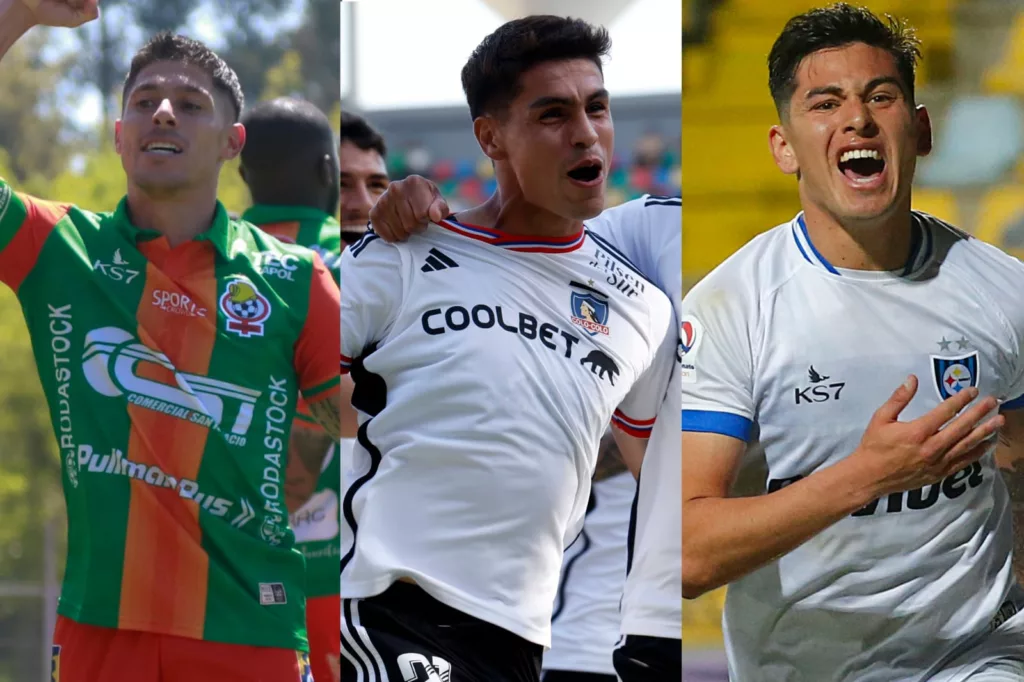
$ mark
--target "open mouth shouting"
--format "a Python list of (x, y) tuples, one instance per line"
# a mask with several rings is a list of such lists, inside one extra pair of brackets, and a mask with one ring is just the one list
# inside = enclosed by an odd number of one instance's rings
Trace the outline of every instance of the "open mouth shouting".
[(855, 189), (875, 189), (881, 186), (886, 172), (887, 164), (883, 151), (879, 147), (873, 146), (871, 147), (848, 147), (841, 150), (838, 161), (838, 170)]
[(596, 157), (590, 157), (581, 161), (571, 168), (567, 174), (571, 181), (575, 184), (582, 187), (593, 187), (599, 185), (603, 180), (603, 164), (601, 160)]

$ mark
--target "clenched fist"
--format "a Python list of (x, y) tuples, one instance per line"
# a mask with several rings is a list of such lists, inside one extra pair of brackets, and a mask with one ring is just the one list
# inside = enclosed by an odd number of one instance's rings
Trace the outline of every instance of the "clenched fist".
[(95, 19), (99, 16), (99, 0), (20, 0), (30, 11), (39, 25), (59, 27), (76, 27)]

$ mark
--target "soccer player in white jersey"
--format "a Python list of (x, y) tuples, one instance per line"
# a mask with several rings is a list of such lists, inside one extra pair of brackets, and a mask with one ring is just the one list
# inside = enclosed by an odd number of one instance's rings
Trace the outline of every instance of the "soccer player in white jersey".
[(1024, 599), (1013, 575), (1010, 498), (994, 460), (995, 434), (1006, 423), (1006, 456), (1019, 456), (1024, 372), (1024, 308), (1017, 293), (1024, 289), (1024, 264), (930, 216), (910, 210), (915, 159), (931, 150), (929, 114), (913, 99), (917, 43), (903, 25), (841, 3), (798, 16), (788, 22), (769, 55), (769, 84), (781, 120), (768, 135), (777, 166), (796, 177), (802, 213), (751, 241), (693, 288), (683, 301), (683, 590), (689, 598), (729, 583), (723, 627), (731, 678), (738, 681), (919, 682), (1024, 680)]
[[(634, 460), (627, 463), (639, 480), (635, 511), (631, 514), (628, 570), (618, 630), (624, 636), (614, 654), (614, 667), (622, 682), (644, 682), (653, 678), (674, 680), (681, 677), (681, 592), (680, 447), (675, 435), (681, 388), (679, 369), (674, 367), (668, 392), (662, 406), (642, 463)], [(678, 197), (644, 196), (608, 210), (585, 223), (588, 229), (620, 252), (673, 301), (678, 319), (681, 296), (681, 203)], [(424, 229), (429, 219), (437, 220), (448, 213), (448, 206), (435, 184), (421, 176), (411, 176), (391, 184), (370, 212), (376, 229), (383, 239), (399, 242)], [(556, 660), (560, 670), (566, 670), (564, 660), (586, 661), (593, 644), (577, 639), (571, 655), (556, 650), (544, 665)], [(571, 567), (574, 580), (582, 570), (604, 575), (608, 568), (600, 562)], [(577, 635), (570, 620), (564, 637), (558, 631), (563, 625), (557, 616), (552, 624), (557, 638), (568, 643)], [(609, 275), (608, 283), (616, 285), (629, 277), (628, 271)], [(571, 547), (565, 565), (574, 559), (574, 551)], [(581, 674), (593, 668), (589, 666), (573, 670)]]
[(610, 45), (607, 32), (578, 20), (535, 15), (506, 23), (482, 42), (463, 69), (463, 83), (480, 147), (494, 162), (499, 191), (483, 205), (439, 222), (405, 243), (391, 246), (370, 233), (346, 251), (342, 263), (342, 370), (351, 369), (360, 424), (354, 456), (362, 466), (342, 502), (353, 549), (342, 558), (342, 679), (417, 679), (538, 680), (542, 649), (550, 643), (550, 620), (563, 550), (580, 533), (600, 438), (612, 417), (621, 451), (640, 460), (665, 392), (678, 338), (669, 301), (653, 285), (612, 287), (607, 275), (627, 270), (638, 284), (644, 280), (622, 255), (587, 232), (581, 223), (603, 209), (605, 175), (612, 151), (613, 129), (600, 64)]

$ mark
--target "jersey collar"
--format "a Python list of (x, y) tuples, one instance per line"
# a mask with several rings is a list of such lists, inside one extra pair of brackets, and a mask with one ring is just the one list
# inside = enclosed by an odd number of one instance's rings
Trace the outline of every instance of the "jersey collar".
[(315, 222), (319, 224), (336, 222), (333, 216), (319, 209), (308, 206), (276, 205), (266, 204), (254, 204), (242, 214), (242, 219), (256, 225), (267, 225), (281, 222), (304, 221)]
[[(195, 241), (209, 241), (226, 260), (232, 259), (231, 249), (238, 236), (237, 223), (231, 219), (222, 203), (217, 201), (214, 218), (210, 228), (195, 237)], [(151, 241), (163, 237), (162, 233), (155, 230), (138, 228), (132, 223), (128, 213), (127, 197), (123, 197), (114, 213), (115, 223), (125, 236), (134, 243), (142, 241)]]
[(580, 248), (585, 240), (585, 229), (581, 227), (577, 233), (563, 237), (550, 237), (515, 235), (492, 228), (459, 222), (453, 216), (436, 223), (443, 228), (466, 237), (512, 251), (540, 253), (565, 253), (574, 251)]
[(790, 225), (794, 242), (802, 258), (813, 266), (824, 270), (836, 276), (847, 276), (859, 279), (866, 279), (900, 277), (908, 277), (917, 272), (927, 263), (933, 253), (933, 236), (918, 214), (912, 212), (912, 241), (907, 261), (901, 269), (885, 273), (880, 273), (836, 268), (819, 252), (810, 239), (803, 212), (800, 212)]

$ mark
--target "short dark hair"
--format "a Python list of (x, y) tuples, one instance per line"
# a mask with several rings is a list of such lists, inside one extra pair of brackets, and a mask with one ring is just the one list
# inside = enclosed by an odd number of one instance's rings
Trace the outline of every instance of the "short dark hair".
[(282, 97), (259, 103), (247, 111), (241, 120), (247, 130), (247, 139), (240, 155), (242, 164), (253, 168), (258, 167), (283, 170), (291, 160), (304, 161), (306, 156), (318, 160), (325, 153), (335, 154), (333, 130), (327, 116), (315, 105), (305, 100), (288, 97)]
[(611, 41), (608, 31), (603, 27), (592, 25), (580, 19), (548, 15), (534, 15), (507, 22), (485, 38), (473, 52), (460, 74), (472, 120), (486, 113), (498, 113), (504, 110), (519, 93), (521, 75), (539, 63), (576, 59), (589, 59), (602, 69), (602, 60), (611, 50)]
[(366, 151), (373, 150), (378, 152), (382, 158), (386, 158), (387, 153), (386, 146), (383, 136), (368, 123), (362, 116), (342, 110), (339, 140), (343, 142), (350, 142), (360, 149)]
[(915, 31), (906, 22), (887, 14), (880, 18), (867, 9), (840, 2), (795, 16), (788, 21), (773, 45), (768, 58), (769, 88), (780, 118), (784, 116), (796, 88), (796, 73), (804, 58), (823, 49), (841, 47), (855, 43), (861, 43), (887, 51), (894, 58), (898, 72), (910, 101), (914, 102), (916, 64), (921, 55)]
[(202, 42), (169, 32), (161, 32), (156, 35), (137, 52), (133, 58), (124, 83), (122, 95), (123, 101), (122, 107), (126, 105), (129, 93), (141, 71), (156, 62), (169, 61), (198, 66), (210, 76), (216, 89), (227, 95), (233, 104), (234, 112), (233, 121), (237, 123), (244, 106), (244, 96), (236, 74), (225, 61)]

